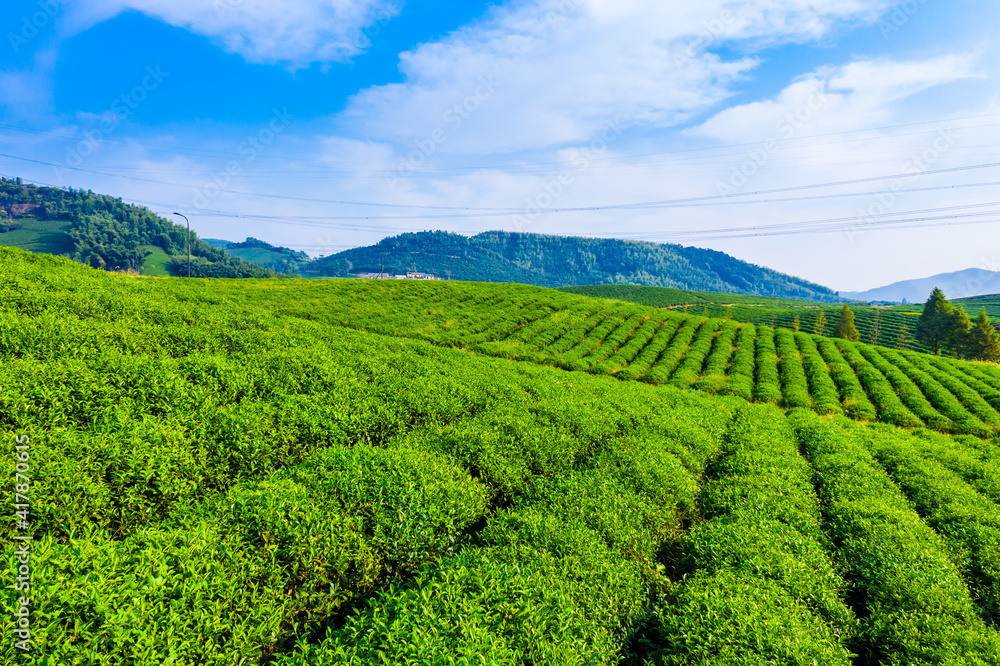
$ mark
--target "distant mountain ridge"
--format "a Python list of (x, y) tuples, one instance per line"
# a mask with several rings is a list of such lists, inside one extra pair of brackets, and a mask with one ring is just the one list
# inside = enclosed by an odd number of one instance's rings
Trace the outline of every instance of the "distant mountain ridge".
[(348, 250), (313, 262), (308, 272), (318, 275), (345, 277), (362, 272), (379, 272), (382, 267), (390, 274), (416, 270), (458, 280), (526, 283), (546, 288), (593, 284), (630, 284), (669, 287), (678, 289), (782, 297), (825, 302), (841, 300), (833, 290), (811, 282), (739, 260), (722, 252), (684, 246), (625, 240), (554, 236), (496, 231), (489, 231), (470, 237), (444, 232), (410, 233), (384, 239), (375, 245)]
[(949, 299), (958, 299), (1000, 293), (1000, 273), (976, 268), (972, 268), (960, 271), (935, 275), (930, 277), (903, 281), (861, 292), (841, 292), (842, 296), (853, 300), (866, 301), (901, 302), (905, 299), (909, 303), (924, 302), (935, 287), (941, 288)]
[[(384, 239), (374, 246), (356, 248), (313, 261), (304, 253), (249, 237), (244, 241), (204, 240), (191, 233), (191, 274), (195, 277), (261, 277), (299, 274), (305, 277), (354, 277), (364, 272), (384, 271), (395, 274), (417, 271), (457, 280), (520, 283), (546, 287), (612, 284), (627, 284), (838, 303), (838, 294), (827, 287), (740, 260), (722, 252), (692, 247), (627, 240), (553, 236), (492, 230), (471, 237), (445, 232), (410, 233)], [(0, 244), (41, 252), (67, 256), (97, 268), (134, 271), (147, 275), (187, 275), (187, 229), (144, 208), (93, 192), (36, 186), (20, 180), (0, 179)]]

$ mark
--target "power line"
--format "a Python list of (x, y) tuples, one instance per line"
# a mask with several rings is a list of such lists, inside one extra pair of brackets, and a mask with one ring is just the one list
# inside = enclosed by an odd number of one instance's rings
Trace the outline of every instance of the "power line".
[[(419, 215), (390, 217), (346, 216), (340, 219), (402, 220), (495, 217), (510, 215), (538, 215), (621, 210), (640, 210), (677, 207), (681, 205), (723, 201), (768, 195), (871, 183), (892, 180), (945, 174), (1000, 167), (1000, 162), (981, 164), (922, 171), (913, 173), (896, 174), (745, 192), (643, 202), (559, 208), (540, 208), (532, 210), (505, 208), (455, 207), (397, 204), (374, 202), (354, 202), (307, 197), (300, 197), (233, 190), (219, 190), (231, 194), (287, 201), (408, 209), (464, 211), (460, 214), (442, 215)], [(116, 177), (153, 183), (187, 187), (181, 184), (109, 174), (80, 168), (75, 169), (109, 177)], [(47, 166), (59, 166), (52, 163), (0, 153), (0, 157), (4, 157)]]

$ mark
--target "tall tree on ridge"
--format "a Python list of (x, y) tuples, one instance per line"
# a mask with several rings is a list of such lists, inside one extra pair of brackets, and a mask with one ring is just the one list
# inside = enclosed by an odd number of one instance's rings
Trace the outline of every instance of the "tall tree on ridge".
[(957, 358), (963, 358), (963, 353), (967, 350), (970, 340), (970, 334), (972, 327), (972, 323), (962, 307), (960, 306), (953, 306), (953, 311), (949, 341), (953, 347), (954, 353)]
[(940, 288), (935, 287), (926, 302), (918, 323), (916, 333), (917, 339), (933, 349), (935, 354), (940, 355), (942, 345), (949, 341), (954, 329), (954, 308), (946, 298)]
[(827, 319), (823, 310), (820, 310), (815, 320), (814, 325), (814, 333), (818, 335), (825, 335), (826, 327), (827, 323)]
[(860, 335), (856, 327), (854, 314), (846, 303), (844, 304), (835, 331), (835, 337), (844, 339), (854, 342), (860, 341)]
[(980, 312), (969, 334), (968, 354), (970, 358), (981, 361), (1000, 362), (1000, 336), (990, 321), (986, 313), (985, 306)]

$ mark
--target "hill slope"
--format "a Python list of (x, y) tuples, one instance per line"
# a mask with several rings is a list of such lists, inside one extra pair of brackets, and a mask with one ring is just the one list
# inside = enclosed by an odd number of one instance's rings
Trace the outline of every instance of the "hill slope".
[[(17, 247), (26, 250), (67, 256), (81, 263), (111, 271), (135, 271), (149, 275), (187, 275), (187, 228), (160, 217), (143, 207), (125, 204), (121, 200), (87, 191), (35, 186), (22, 181), (0, 178), (0, 246)], [(191, 233), (192, 277), (270, 277), (273, 272), (233, 256), (202, 241)]]
[(834, 291), (816, 284), (738, 260), (721, 252), (689, 247), (620, 240), (549, 236), (501, 232), (487, 232), (471, 237), (441, 232), (425, 232), (388, 238), (373, 246), (352, 249), (314, 262), (313, 270), (326, 275), (345, 275), (349, 272), (378, 272), (384, 258), (386, 272), (399, 273), (414, 269), (458, 280), (512, 282), (552, 287), (586, 284), (645, 284), (683, 289), (760, 295), (823, 301), (839, 301)]
[(952, 300), (1000, 293), (1000, 272), (973, 268), (961, 271), (936, 275), (931, 277), (904, 281), (862, 292), (844, 292), (842, 295), (848, 298), (870, 302), (901, 302), (905, 299), (909, 303), (923, 303), (935, 287), (940, 287)]
[(307, 271), (311, 263), (310, 257), (305, 253), (281, 246), (275, 246), (262, 240), (251, 237), (247, 237), (244, 241), (239, 242), (217, 239), (204, 239), (207, 244), (224, 250), (227, 254), (276, 272), (296, 274)]
[[(996, 618), (1000, 589), (995, 553), (1000, 539), (1000, 452), (993, 442), (832, 418), (664, 385), (656, 386), (445, 348), (481, 341), (572, 363), (605, 356), (604, 366), (617, 371), (661, 315), (669, 315), (651, 339), (665, 340), (664, 325), (688, 331), (698, 318), (525, 286), (361, 281), (147, 280), (95, 271), (60, 258), (0, 248), (0, 424), (11, 450), (0, 465), (9, 479), (21, 473), (20, 501), (31, 503), (28, 529), (6, 520), (6, 537), (31, 535), (29, 574), (4, 566), (0, 584), (13, 587), (18, 575), (30, 576), (31, 654), (22, 655), (11, 639), (0, 650), (8, 662), (121, 664), (463, 664), (816, 664), (850, 666), (863, 654), (865, 664), (1000, 664)], [(804, 337), (801, 357), (779, 340), (780, 362), (761, 333), (755, 344), (762, 383), (798, 389), (822, 370)], [(696, 362), (708, 337), (699, 330), (691, 344), (655, 347), (661, 376), (677, 358), (682, 379), (723, 367), (729, 330), (720, 324), (708, 357)], [(3, 594), (0, 627), (14, 638), (19, 599)], [(843, 363), (833, 365), (833, 391), (853, 385)], [(832, 406), (830, 382), (818, 379), (815, 401)], [(738, 344), (730, 366), (744, 368), (748, 349)], [(838, 406), (847, 411), (858, 394), (846, 390)], [(399, 335), (345, 329), (339, 322)], [(866, 387), (879, 369), (858, 373)], [(969, 365), (939, 361), (962, 373)]]

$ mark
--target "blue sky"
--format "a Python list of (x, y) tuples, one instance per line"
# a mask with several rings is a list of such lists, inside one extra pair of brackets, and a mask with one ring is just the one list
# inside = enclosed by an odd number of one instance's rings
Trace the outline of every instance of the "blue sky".
[[(698, 3), (621, 0), (525, 0), (513, 2), (406, 0), (12, 0), (0, 10), (0, 173), (46, 184), (87, 188), (151, 206), (158, 213), (187, 212), (201, 236), (240, 239), (250, 235), (322, 256), (402, 231), (444, 229), (469, 234), (491, 229), (648, 239), (710, 247), (843, 290), (871, 288), (888, 282), (972, 267), (1000, 270), (1000, 235), (991, 213), (1000, 206), (999, 169), (981, 166), (1000, 161), (999, 49), (990, 30), (1000, 23), (1000, 5), (988, 1), (708, 0)], [(752, 196), (754, 192), (804, 187), (793, 194)], [(839, 187), (810, 187), (853, 179), (877, 179)], [(837, 231), (805, 234), (827, 224)]]

